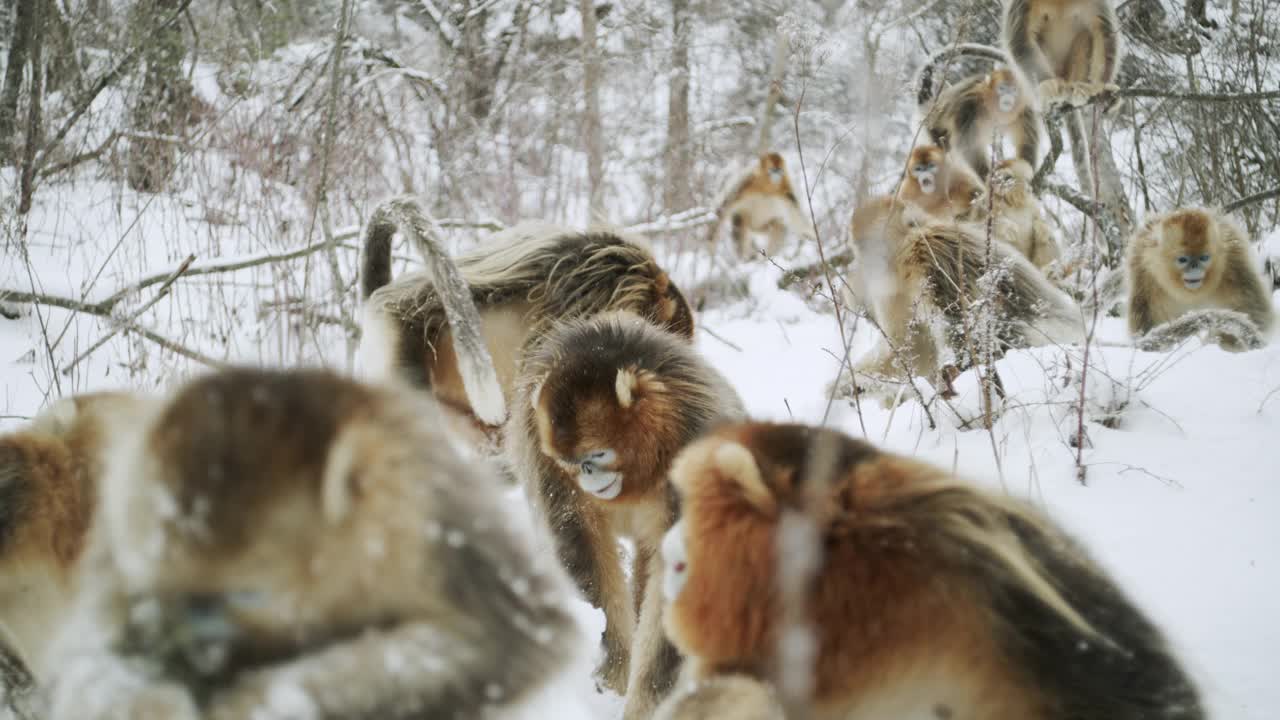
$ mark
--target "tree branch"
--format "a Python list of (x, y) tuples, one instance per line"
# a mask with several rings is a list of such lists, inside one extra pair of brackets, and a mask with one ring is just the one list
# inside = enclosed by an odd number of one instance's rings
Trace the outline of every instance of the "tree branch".
[(68, 364), (62, 369), (63, 375), (69, 375), (73, 368), (126, 327), (133, 326), (135, 321), (146, 311), (152, 307), (168, 294), (170, 289), (177, 278), (187, 271), (196, 258), (193, 253), (177, 268), (167, 277), (154, 297), (149, 301), (137, 309)]
[[(142, 52), (146, 49), (146, 45), (139, 45), (133, 49), (110, 70), (98, 79), (86, 94), (79, 100), (73, 113), (62, 125), (51, 140), (45, 144), (35, 164), (37, 172), (47, 163), (49, 152), (60, 144), (75, 125), (90, 108), (97, 96), (118, 79), (125, 71), (136, 63)], [(193, 0), (182, 0), (180, 5), (168, 18), (151, 30), (149, 36), (170, 26), (182, 17)]]
[(1269, 190), (1264, 191), (1238, 199), (1224, 206), (1221, 210), (1225, 213), (1233, 212), (1249, 205), (1275, 198), (1280, 198), (1280, 186)]

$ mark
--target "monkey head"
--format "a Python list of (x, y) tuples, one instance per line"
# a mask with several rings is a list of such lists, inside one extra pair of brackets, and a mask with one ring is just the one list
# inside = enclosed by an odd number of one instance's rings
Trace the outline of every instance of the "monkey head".
[(908, 171), (918, 186), (921, 192), (927, 195), (932, 195), (937, 190), (942, 180), (941, 176), (944, 165), (944, 151), (938, 146), (929, 145), (915, 148), (911, 153), (908, 164)]
[(1205, 287), (1214, 287), (1220, 266), (1214, 263), (1214, 250), (1221, 246), (1217, 236), (1217, 227), (1205, 213), (1193, 210), (1186, 210), (1174, 214), (1165, 219), (1160, 229), (1159, 252), (1164, 261), (1163, 265), (1174, 287), (1180, 286), (1193, 293)]
[(554, 356), (545, 362), (549, 369), (532, 394), (534, 420), (543, 454), (560, 466), (587, 494), (606, 502), (625, 502), (649, 498), (653, 489), (664, 482), (664, 466), (682, 444), (680, 386), (667, 375), (673, 363), (681, 363), (656, 340), (654, 333), (640, 331), (650, 325), (634, 314), (620, 311), (561, 326), (545, 343), (556, 348)]
[(1019, 109), (1022, 102), (1022, 96), (1021, 85), (1017, 76), (1011, 71), (1007, 69), (1000, 69), (992, 72), (988, 78), (989, 90), (999, 112), (1006, 115), (1011, 114)]
[(761, 167), (765, 172), (772, 183), (776, 185), (782, 184), (786, 174), (784, 161), (781, 155), (776, 152), (769, 152), (761, 157), (760, 162)]

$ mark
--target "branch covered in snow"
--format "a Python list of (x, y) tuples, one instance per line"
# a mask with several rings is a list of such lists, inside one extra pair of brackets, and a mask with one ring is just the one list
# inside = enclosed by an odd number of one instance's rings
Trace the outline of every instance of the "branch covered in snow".
[(1223, 213), (1230, 213), (1252, 204), (1275, 198), (1280, 198), (1280, 186), (1269, 190), (1264, 191), (1238, 199), (1222, 207)]

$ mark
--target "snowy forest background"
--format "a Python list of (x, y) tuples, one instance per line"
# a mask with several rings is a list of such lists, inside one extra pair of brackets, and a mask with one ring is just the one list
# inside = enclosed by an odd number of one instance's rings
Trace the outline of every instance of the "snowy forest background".
[[(376, 204), (394, 193), (420, 194), (460, 250), (521, 219), (609, 223), (642, 235), (700, 308), (699, 348), (737, 385), (757, 417), (825, 422), (1036, 500), (1078, 534), (1171, 635), (1221, 718), (1272, 718), (1280, 705), (1272, 655), (1280, 640), (1280, 487), (1280, 349), (1231, 355), (1191, 339), (1166, 354), (1129, 349), (1122, 319), (1100, 312), (1096, 346), (1013, 352), (997, 364), (1007, 395), (992, 409), (975, 377), (959, 379), (960, 398), (910, 397), (895, 411), (830, 396), (826, 390), (842, 364), (870, 347), (875, 335), (854, 313), (836, 313), (824, 273), (787, 273), (828, 257), (838, 275), (849, 215), (861, 199), (891, 190), (917, 132), (913, 78), (928, 56), (963, 43), (998, 45), (999, 0), (862, 0), (606, 2), (586, 0), (0, 0), (0, 429), (20, 423), (53, 398), (100, 387), (165, 387), (207, 366), (241, 363), (351, 367), (356, 342), (358, 230)], [(1127, 47), (1117, 110), (1084, 107), (1085, 125), (1096, 129), (1100, 208), (1077, 179), (1069, 137), (1039, 185), (1047, 219), (1071, 257), (1090, 270), (1072, 280), (1083, 298), (1115, 263), (1129, 231), (1145, 214), (1193, 204), (1229, 209), (1246, 226), (1273, 280), (1280, 274), (1280, 2), (1274, 0), (1126, 0), (1118, 5)], [(724, 176), (766, 148), (780, 151), (820, 240), (746, 265), (707, 251), (706, 234)], [(580, 707), (585, 718), (615, 711), (582, 671), (554, 689), (555, 708)], [(956, 57), (943, 64), (952, 80), (990, 64)], [(416, 262), (406, 246), (398, 251), (401, 268)], [(603, 622), (584, 606), (584, 623)]]

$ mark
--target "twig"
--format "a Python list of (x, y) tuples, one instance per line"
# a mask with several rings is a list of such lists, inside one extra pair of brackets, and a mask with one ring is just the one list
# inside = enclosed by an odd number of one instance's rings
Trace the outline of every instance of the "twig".
[(137, 309), (115, 326), (62, 369), (63, 375), (69, 376), (74, 367), (127, 327), (134, 325), (134, 321), (168, 294), (173, 284), (191, 265), (195, 259), (195, 254), (188, 256), (184, 262), (170, 274), (152, 299)]
[(698, 328), (705, 332), (710, 336), (738, 352), (743, 352), (742, 348), (736, 344), (719, 335), (704, 325), (698, 325)]
[[(803, 280), (807, 280), (823, 271), (823, 262), (808, 264), (785, 270), (777, 283), (778, 289), (786, 290), (792, 285)], [(833, 254), (827, 258), (826, 265), (835, 268), (845, 268), (854, 261), (853, 253), (849, 248)]]
[(1255, 203), (1261, 202), (1275, 198), (1280, 198), (1280, 186), (1269, 190), (1263, 191), (1234, 201), (1222, 207), (1223, 213), (1229, 213)]

